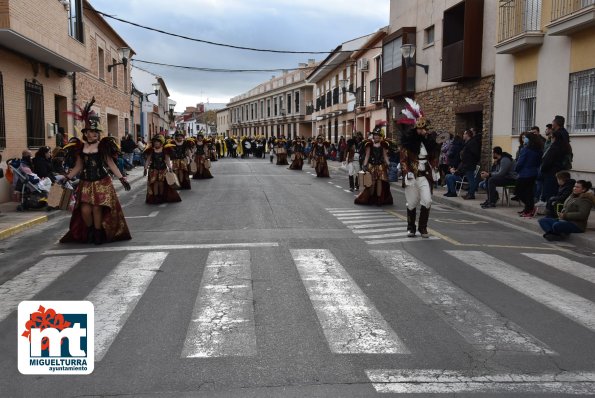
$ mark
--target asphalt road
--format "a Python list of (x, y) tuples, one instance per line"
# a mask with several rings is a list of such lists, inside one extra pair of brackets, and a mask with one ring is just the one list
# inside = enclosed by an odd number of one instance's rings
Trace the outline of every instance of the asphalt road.
[[(430, 221), (432, 239), (406, 238), (404, 195), (394, 190), (395, 206), (375, 207), (355, 206), (344, 173), (318, 180), (307, 165), (301, 173), (257, 159), (225, 159), (212, 164), (213, 179), (192, 181), (192, 190), (181, 192), (183, 202), (152, 207), (144, 203), (145, 188), (142, 182), (120, 197), (134, 239), (100, 246), (57, 244), (68, 227), (67, 215), (0, 243), (0, 397), (164, 396), (251, 397), (313, 397), (430, 396), (532, 397), (591, 396), (595, 393), (595, 259), (545, 243), (539, 235), (508, 224), (437, 205), (432, 210)], [(22, 329), (17, 320), (17, 304), (23, 300), (90, 300), (95, 306), (95, 367), (92, 375), (21, 375), (17, 367), (17, 342)]]

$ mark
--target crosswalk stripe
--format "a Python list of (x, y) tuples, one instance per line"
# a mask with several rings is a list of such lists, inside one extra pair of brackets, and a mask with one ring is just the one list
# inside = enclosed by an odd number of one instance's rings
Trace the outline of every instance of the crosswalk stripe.
[(559, 255), (552, 254), (532, 253), (521, 253), (525, 256), (567, 273), (595, 284), (595, 268), (590, 267), (581, 263), (570, 260)]
[(361, 229), (374, 228), (391, 226), (401, 226), (406, 225), (406, 223), (397, 221), (394, 219), (392, 223), (387, 221), (383, 221), (382, 223), (373, 222), (375, 223), (367, 224), (351, 225), (347, 225), (348, 228), (353, 229)]
[(422, 242), (430, 240), (437, 240), (440, 238), (432, 236), (428, 238), (422, 238), (418, 236), (419, 237), (413, 237), (390, 239), (386, 239), (369, 241), (365, 241), (365, 243), (372, 245), (377, 244), (396, 243), (411, 242)]
[(324, 334), (332, 352), (343, 354), (406, 354), (410, 352), (394, 331), (355, 282), (330, 251), (322, 249), (294, 249), (290, 251), (299, 273), (316, 313)]
[(470, 344), (476, 348), (486, 350), (540, 353), (555, 354), (552, 350), (544, 343), (527, 333), (519, 326), (496, 312), (437, 273), (432, 269), (402, 250), (375, 251), (369, 251), (386, 268), (463, 337)]
[(345, 214), (354, 213), (385, 213), (385, 211), (380, 209), (337, 209), (333, 210), (331, 209), (327, 209), (330, 213), (335, 214), (340, 214), (347, 213)]
[(331, 212), (331, 214), (337, 217), (349, 216), (368, 215), (379, 215), (384, 214), (384, 215), (388, 214), (387, 212), (383, 211), (353, 211), (349, 212)]
[(381, 215), (380, 213), (379, 215), (375, 215), (349, 216), (341, 216), (336, 218), (339, 220), (364, 220), (368, 219), (373, 220), (383, 218), (387, 218), (396, 219), (395, 217), (387, 214)]
[(221, 249), (244, 248), (279, 247), (279, 243), (275, 242), (253, 242), (233, 243), (198, 244), (161, 245), (131, 246), (116, 246), (96, 248), (75, 249), (53, 250), (47, 250), (42, 254), (46, 255), (75, 254), (80, 253), (95, 253), (121, 251), (148, 251), (171, 250), (205, 249)]
[(58, 278), (87, 256), (79, 255), (77, 256), (68, 256), (48, 257), (43, 259), (36, 264), (0, 286), (0, 323), (17, 308), (19, 303), (24, 300), (29, 300), (46, 288)]
[(252, 278), (250, 254), (249, 250), (233, 250), (231, 251), (211, 251), (209, 254), (184, 344), (182, 357), (203, 357), (250, 356), (256, 355), (257, 350), (256, 342), (252, 287), (250, 282)]
[(556, 311), (595, 332), (595, 304), (590, 301), (571, 292), (516, 268), (485, 253), (478, 251), (445, 251), (449, 254), (482, 272), (555, 311)]
[(364, 371), (378, 393), (427, 394), (443, 394), (456, 395), (466, 393), (512, 393), (519, 394), (523, 393), (544, 394), (592, 394), (595, 389), (595, 372), (570, 372), (564, 371), (553, 373), (534, 374), (502, 373), (474, 375), (460, 371), (439, 369), (375, 369)]
[(94, 304), (95, 310), (95, 361), (101, 361), (147, 288), (167, 256), (167, 252), (152, 252), (150, 253), (130, 253), (90, 292), (86, 299)]
[(376, 217), (372, 218), (366, 217), (365, 219), (357, 220), (342, 220), (340, 221), (344, 224), (360, 224), (370, 222), (392, 222), (397, 221), (399, 220), (394, 217), (390, 216), (383, 216), (379, 217)]
[(406, 231), (402, 231), (402, 228), (400, 228), (401, 232), (387, 233), (380, 234), (376, 235), (365, 235), (360, 237), (363, 239), (381, 239), (385, 238), (400, 237), (405, 236), (409, 233)]
[(370, 229), (355, 229), (351, 232), (358, 234), (378, 233), (387, 232), (402, 231), (403, 227), (401, 226), (399, 227), (382, 228)]

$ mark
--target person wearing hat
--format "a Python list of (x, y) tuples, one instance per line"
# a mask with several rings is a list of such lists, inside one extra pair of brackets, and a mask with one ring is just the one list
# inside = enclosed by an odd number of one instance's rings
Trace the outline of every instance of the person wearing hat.
[(196, 164), (196, 171), (193, 176), (193, 179), (205, 179), (214, 178), (210, 172), (207, 161), (209, 152), (207, 143), (205, 142), (203, 133), (199, 132), (197, 136), (197, 140), (196, 142), (194, 160)]
[(180, 189), (185, 190), (191, 189), (189, 170), (189, 166), (191, 159), (194, 143), (191, 139), (186, 140), (183, 131), (176, 131), (174, 135), (174, 140), (165, 146), (171, 148), (172, 169), (177, 176), (180, 184)]
[(383, 138), (382, 128), (376, 127), (372, 133), (372, 138), (365, 143), (365, 156), (363, 164), (363, 170), (370, 173), (372, 178), (372, 182), (371, 186), (367, 187), (355, 198), (354, 203), (365, 205), (377, 205), (377, 206), (393, 204), (393, 198), (390, 189), (390, 184), (388, 180), (388, 170), (389, 164), (388, 151), (389, 145)]
[(417, 206), (421, 204), (418, 225), (422, 238), (429, 238), (427, 228), (432, 200), (432, 189), (434, 184), (435, 176), (440, 176), (437, 171), (440, 151), (440, 145), (436, 143), (435, 135), (428, 135), (429, 122), (425, 117), (419, 105), (411, 99), (406, 98), (408, 105), (401, 113), (405, 116), (397, 121), (402, 127), (400, 161), (406, 200), (407, 212), (407, 228), (409, 237), (414, 237), (416, 233), (416, 220)]
[(145, 203), (150, 204), (159, 204), (169, 202), (180, 202), (181, 198), (175, 189), (167, 185), (166, 176), (167, 171), (172, 172), (172, 166), (171, 157), (173, 153), (171, 146), (164, 148), (165, 138), (162, 134), (158, 134), (152, 137), (150, 146), (144, 151), (145, 159), (144, 177), (148, 175), (146, 197)]
[(347, 145), (345, 153), (345, 159), (341, 159), (347, 163), (349, 183), (350, 187), (350, 191), (359, 191), (359, 180), (358, 176), (361, 169), (360, 156), (361, 148), (364, 146), (362, 133), (358, 132), (355, 137), (347, 140)]
[(99, 117), (91, 108), (95, 101), (95, 97), (83, 108), (78, 107), (80, 113), (68, 112), (77, 120), (85, 122), (82, 130), (83, 140), (74, 137), (64, 148), (70, 158), (74, 160), (74, 166), (65, 176), (68, 181), (79, 175), (79, 181), (76, 191), (76, 201), (71, 218), (68, 232), (61, 238), (60, 243), (67, 243), (72, 242), (101, 244), (107, 242), (132, 239), (119, 201), (112, 183), (112, 178), (108, 173), (108, 169), (119, 179), (126, 191), (131, 189), (130, 185), (117, 167), (115, 161), (120, 151), (114, 137), (100, 137), (102, 130)]
[(302, 170), (304, 161), (304, 143), (302, 139), (297, 136), (293, 143), (293, 148), (294, 158), (291, 164), (288, 169), (293, 170)]
[(312, 159), (314, 159), (317, 177), (322, 178), (329, 178), (330, 176), (327, 161), (328, 149), (330, 146), (330, 142), (324, 140), (323, 135), (318, 135), (316, 141), (313, 145), (310, 155)]
[(275, 139), (276, 150), (277, 160), (276, 165), (288, 165), (286, 144), (286, 140), (284, 138), (280, 138), (276, 140)]

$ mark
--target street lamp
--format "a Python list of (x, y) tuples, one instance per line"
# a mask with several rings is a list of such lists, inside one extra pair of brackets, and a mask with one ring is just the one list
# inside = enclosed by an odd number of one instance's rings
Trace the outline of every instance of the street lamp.
[(108, 65), (108, 72), (111, 72), (112, 68), (116, 66), (117, 65), (124, 65), (124, 67), (126, 67), (128, 62), (128, 59), (130, 55), (131, 49), (127, 47), (122, 47), (117, 50), (119, 56), (121, 60), (122, 58), (122, 62), (111, 64), (113, 65)]
[(419, 66), (423, 68), (427, 75), (429, 70), (429, 65), (425, 65), (413, 62), (413, 58), (415, 54), (416, 48), (415, 44), (404, 44), (400, 47), (402, 55), (405, 60), (405, 67), (408, 68), (414, 66)]
[(158, 96), (159, 94), (160, 87), (159, 83), (153, 83), (152, 86), (154, 90), (154, 92), (150, 93), (144, 93), (145, 98), (146, 96), (147, 102), (149, 96), (152, 95)]

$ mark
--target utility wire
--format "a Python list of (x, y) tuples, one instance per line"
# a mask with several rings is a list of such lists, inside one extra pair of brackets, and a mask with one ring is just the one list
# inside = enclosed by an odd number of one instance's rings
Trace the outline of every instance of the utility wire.
[[(228, 44), (209, 41), (190, 37), (174, 33), (173, 33), (150, 27), (133, 22), (93, 9), (93, 11), (105, 17), (138, 27), (144, 29), (175, 37), (181, 38), (187, 40), (218, 46), (237, 49), (261, 52), (295, 54), (327, 54), (335, 52), (340, 53), (348, 52), (352, 54), (353, 50), (346, 50), (314, 51), (301, 51), (283, 50), (263, 49), (239, 46)], [(363, 48), (357, 49), (358, 51), (363, 50), (378, 49), (383, 47), (371, 47), (369, 48)]]

